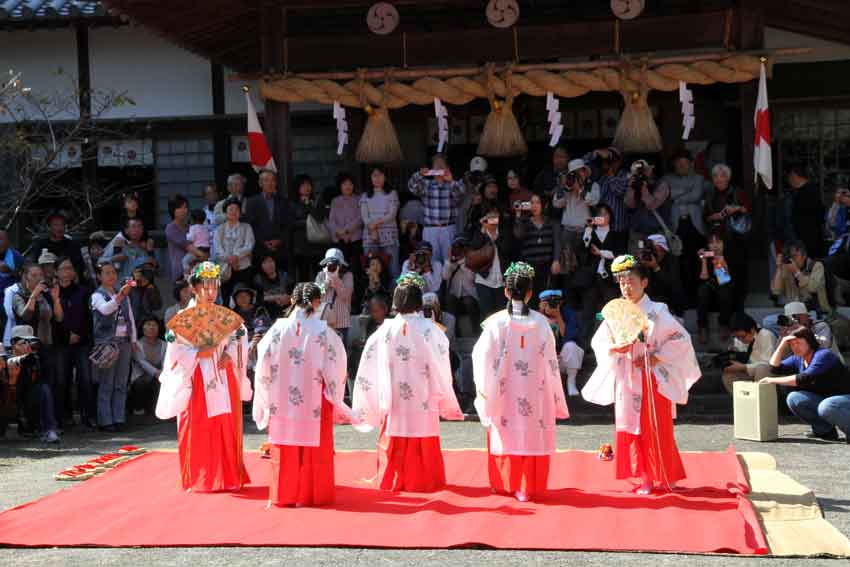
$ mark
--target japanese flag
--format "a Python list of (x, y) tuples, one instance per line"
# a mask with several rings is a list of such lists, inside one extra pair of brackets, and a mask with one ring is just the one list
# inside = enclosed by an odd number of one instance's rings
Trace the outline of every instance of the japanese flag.
[(249, 93), (246, 89), (245, 92), (247, 109), (248, 135), (249, 149), (251, 162), (254, 170), (258, 172), (265, 169), (277, 172), (276, 164), (272, 155), (258, 119), (256, 111)]
[(761, 175), (763, 183), (768, 189), (772, 189), (772, 161), (770, 133), (770, 117), (768, 103), (765, 66), (763, 62), (761, 66), (758, 96), (754, 119), (755, 127), (754, 152), (754, 167), (756, 182)]

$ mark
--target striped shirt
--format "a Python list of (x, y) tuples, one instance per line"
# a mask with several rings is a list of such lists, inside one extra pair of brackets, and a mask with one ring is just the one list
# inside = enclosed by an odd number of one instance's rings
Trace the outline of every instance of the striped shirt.
[(354, 283), (352, 272), (346, 272), (340, 279), (336, 273), (330, 277), (326, 271), (322, 269), (316, 277), (315, 283), (324, 289), (321, 308), (322, 312), (322, 319), (326, 321), (330, 327), (336, 330), (347, 329), (351, 326), (351, 305)]
[(555, 229), (554, 223), (548, 220), (538, 227), (529, 219), (525, 219), (521, 222), (515, 224), (514, 235), (520, 243), (521, 256), (523, 261), (536, 266), (547, 265), (559, 258), (561, 249), (559, 231)]
[(426, 178), (418, 172), (412, 175), (408, 184), (408, 188), (411, 193), (421, 198), (424, 206), (424, 220), (425, 226), (447, 226), (456, 222), (458, 209), (462, 197), (465, 192), (465, 186), (462, 180), (456, 180), (445, 182), (441, 182), (434, 178)]
[[(399, 205), (398, 195), (394, 190), (388, 193), (376, 190), (371, 198), (366, 194), (362, 195), (360, 201), (361, 217), (364, 225), (363, 230), (363, 240), (365, 246), (391, 246), (398, 245), (399, 240), (397, 220)], [(385, 221), (378, 227), (376, 235), (370, 232), (368, 226), (378, 220)]]
[(628, 231), (629, 227), (628, 210), (625, 205), (624, 198), (629, 186), (629, 177), (625, 171), (621, 171), (617, 175), (600, 177), (598, 180), (600, 187), (600, 202), (609, 206), (612, 210), (613, 214), (610, 224), (613, 231), (622, 232)]

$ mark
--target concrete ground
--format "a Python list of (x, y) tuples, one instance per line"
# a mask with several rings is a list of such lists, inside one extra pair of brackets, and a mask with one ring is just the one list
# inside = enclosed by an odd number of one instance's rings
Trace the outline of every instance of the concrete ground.
[[(18, 567), (51, 565), (74, 566), (116, 565), (121, 566), (156, 565), (191, 566), (280, 565), (286, 561), (315, 565), (374, 566), (396, 564), (413, 566), (436, 565), (505, 565), (509, 564), (608, 565), (662, 566), (671, 565), (734, 567), (759, 563), (777, 567), (835, 565), (846, 564), (846, 560), (814, 559), (810, 560), (657, 554), (464, 550), (388, 550), (325, 548), (172, 548), (150, 549), (0, 549), (0, 564)], [(850, 444), (812, 441), (803, 438), (807, 428), (795, 423), (782, 425), (778, 442), (760, 443), (734, 440), (729, 423), (682, 423), (677, 426), (677, 437), (681, 450), (722, 450), (734, 442), (738, 450), (767, 452), (775, 457), (781, 470), (814, 490), (818, 496), (827, 519), (847, 536), (850, 532)], [(52, 480), (56, 472), (127, 443), (158, 449), (176, 448), (174, 423), (159, 423), (150, 418), (138, 418), (128, 432), (119, 435), (76, 431), (67, 433), (62, 448), (46, 449), (29, 440), (10, 438), (0, 441), (0, 510), (27, 502), (69, 486)], [(558, 448), (592, 450), (613, 438), (612, 423), (591, 423), (559, 426)], [(478, 423), (442, 423), (442, 443), (444, 448), (471, 448), (484, 446), (483, 430)], [(358, 434), (349, 427), (336, 427), (336, 447), (340, 449), (373, 449), (375, 436)], [(246, 424), (245, 448), (252, 451), (265, 439), (252, 424)]]

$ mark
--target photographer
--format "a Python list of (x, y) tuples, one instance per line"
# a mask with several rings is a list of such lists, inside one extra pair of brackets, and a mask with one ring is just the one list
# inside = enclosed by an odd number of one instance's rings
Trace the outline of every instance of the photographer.
[(785, 254), (776, 254), (776, 272), (771, 287), (773, 293), (783, 298), (785, 302), (804, 302), (809, 309), (815, 309), (820, 313), (829, 314), (833, 311), (828, 298), (826, 286), (826, 277), (823, 264), (808, 257), (806, 245), (801, 242), (792, 242), (787, 246)]
[(561, 374), (567, 376), (567, 384), (565, 389), (569, 396), (579, 396), (579, 391), (576, 384), (577, 373), (583, 365), (584, 351), (578, 344), (581, 334), (577, 315), (572, 309), (563, 303), (563, 295), (561, 291), (549, 289), (539, 294), (540, 308), (541, 313), (548, 319), (556, 340), (556, 349), (559, 354), (559, 366)]
[(345, 343), (347, 332), (351, 324), (351, 304), (354, 286), (353, 276), (341, 250), (332, 247), (326, 253), (324, 258), (318, 265), (323, 268), (318, 274), (315, 283), (323, 290), (322, 303), (320, 310), (321, 318), (327, 322), (329, 326), (335, 330)]
[(40, 428), (45, 443), (59, 443), (53, 397), (49, 383), (44, 379), (43, 372), (44, 365), (39, 355), (40, 342), (29, 325), (18, 325), (13, 328), (11, 336), (11, 356), (7, 361), (10, 385), (16, 387), (18, 431), (20, 435), (32, 435)]
[(432, 244), (427, 241), (422, 241), (414, 253), (412, 253), (402, 266), (402, 274), (411, 272), (416, 273), (422, 276), (428, 284), (425, 292), (438, 293), (442, 282), (443, 267), (441, 262), (432, 260)]
[(733, 316), (731, 324), (731, 331), (734, 337), (735, 350), (726, 353), (722, 375), (723, 385), (729, 394), (733, 394), (733, 384), (737, 381), (758, 381), (770, 374), (770, 359), (776, 347), (778, 337), (771, 331), (765, 328), (760, 329), (752, 318), (743, 312), (739, 312)]
[(444, 155), (437, 153), (432, 159), (432, 169), (424, 168), (412, 175), (408, 183), (408, 190), (414, 195), (422, 199), (424, 210), (424, 220), (423, 239), (431, 244), (436, 261), (441, 263), (448, 255), (450, 245), (455, 235), (458, 210), (466, 188), (463, 180), (455, 180)]
[(587, 219), (591, 217), (590, 206), (595, 205), (594, 199), (598, 199), (598, 195), (593, 195), (585, 190), (585, 181), (590, 172), (582, 159), (576, 159), (569, 162), (567, 173), (559, 178), (560, 185), (553, 198), (552, 205), (557, 209), (563, 209), (561, 220), (564, 232), (563, 245), (572, 245), (585, 228)]
[(129, 299), (135, 320), (140, 321), (147, 318), (155, 317), (157, 312), (162, 308), (163, 304), (161, 294), (155, 283), (155, 273), (147, 267), (141, 267), (136, 269), (132, 273), (133, 279), (136, 283), (130, 294)]
[(802, 302), (791, 302), (784, 306), (783, 314), (776, 316), (769, 316), (764, 319), (763, 326), (774, 330), (780, 337), (784, 337), (800, 326), (811, 329), (821, 347), (832, 350), (843, 362), (843, 357), (836, 341), (831, 326), (825, 321), (815, 320)]
[(467, 239), (458, 236), (452, 244), (450, 251), (450, 257), (443, 270), (443, 279), (445, 287), (444, 299), (446, 311), (452, 313), (456, 319), (463, 315), (468, 316), (473, 322), (473, 326), (477, 325), (480, 319), (475, 282), (475, 273), (467, 267), (465, 256), (468, 246)]
[(481, 315), (484, 319), (504, 307), (504, 272), (510, 264), (510, 260), (513, 250), (512, 232), (510, 227), (500, 226), (501, 213), (499, 208), (495, 207), (489, 209), (479, 221), (479, 229), (472, 236), (469, 247), (466, 252), (466, 264), (475, 274), (475, 283)]
[(724, 256), (724, 244), (719, 235), (714, 234), (709, 237), (708, 244), (708, 250), (701, 249), (696, 253), (701, 262), (700, 275), (701, 282), (698, 291), (698, 318), (699, 340), (701, 344), (706, 344), (708, 340), (709, 326), (709, 313), (715, 306), (719, 312), (720, 340), (725, 343), (729, 336), (729, 324), (734, 308), (735, 300), (734, 296), (733, 277)]
[(584, 156), (584, 162), (598, 164), (599, 176), (596, 180), (599, 186), (599, 202), (607, 205), (612, 210), (611, 228), (615, 231), (625, 233), (629, 231), (628, 218), (628, 211), (625, 205), (624, 199), (629, 186), (629, 173), (622, 167), (623, 163), (622, 156), (619, 150), (613, 147), (598, 149)]
[(500, 222), (504, 222), (510, 219), (509, 213), (506, 210), (500, 197), (500, 188), (495, 178), (491, 176), (486, 176), (480, 188), (479, 198), (473, 200), (473, 204), (469, 210), (464, 234), (470, 238), (475, 234), (480, 226), (481, 218), (490, 210), (497, 209), (500, 216)]
[(456, 318), (450, 313), (443, 311), (440, 304), (438, 294), (429, 292), (423, 295), (423, 316), (434, 321), (439, 328), (445, 333), (451, 345), (454, 345), (456, 334)]
[(366, 266), (364, 271), (366, 280), (364, 287), (365, 288), (361, 302), (361, 313), (365, 315), (369, 313), (371, 300), (377, 296), (390, 297), (391, 293), (391, 289), (388, 271), (385, 259), (379, 254), (371, 253), (364, 258)]
[(647, 235), (665, 232), (661, 222), (668, 225), (670, 204), (669, 205), (670, 187), (664, 182), (656, 182), (654, 176), (654, 167), (644, 160), (637, 160), (632, 165), (630, 171), (629, 186), (624, 200), (627, 208), (631, 209), (629, 251), (638, 251), (637, 241), (646, 239)]
[(680, 288), (676, 258), (671, 255), (667, 241), (664, 235), (660, 234), (649, 235), (646, 240), (638, 242), (639, 252), (638, 258), (643, 265), (647, 267), (650, 272), (649, 284), (646, 293), (656, 301), (667, 304), (670, 310), (677, 316), (681, 316), (684, 311), (683, 302), (680, 298)]
[[(549, 288), (550, 282), (550, 274), (558, 275), (560, 271), (561, 241), (560, 227), (556, 222), (544, 216), (544, 207), (541, 196), (534, 194), (528, 202), (517, 202), (514, 207), (516, 217), (513, 227), (513, 234), (519, 246), (519, 259), (531, 265), (535, 271), (535, 277), (533, 283), (533, 289), (537, 290)], [(536, 301), (531, 302), (532, 309), (536, 306)], [(531, 215), (523, 218), (527, 211)]]
[[(795, 388), (787, 397), (787, 404), (792, 413), (812, 427), (812, 431), (807, 437), (834, 441), (839, 439), (836, 427), (844, 433), (846, 442), (850, 444), (850, 374), (839, 358), (831, 351), (820, 346), (811, 329), (798, 327), (780, 341), (770, 360), (771, 374), (783, 376), (762, 378), (761, 383), (769, 383)], [(789, 346), (793, 354), (783, 360), (783, 353)]]
[(509, 170), (506, 176), (506, 180), (509, 193), (508, 194), (508, 200), (511, 210), (516, 210), (518, 203), (530, 202), (533, 194), (530, 190), (522, 186), (519, 174), (514, 170)]
[(28, 325), (32, 327), (41, 344), (38, 355), (42, 363), (43, 373), (42, 379), (51, 388), (55, 388), (55, 358), (53, 350), (53, 324), (63, 322), (64, 312), (60, 299), (60, 287), (54, 278), (47, 279), (41, 266), (33, 265), (28, 265), (23, 268), (22, 279), (22, 285), (12, 298), (13, 311), (17, 325)]
[[(566, 173), (570, 159), (570, 154), (568, 150), (565, 146), (557, 146), (552, 153), (552, 163), (551, 167), (541, 170), (536, 176), (532, 185), (532, 191), (542, 197), (544, 202), (551, 202), (552, 196), (561, 186), (561, 180), (564, 173)], [(551, 218), (558, 219), (558, 211), (550, 209)]]

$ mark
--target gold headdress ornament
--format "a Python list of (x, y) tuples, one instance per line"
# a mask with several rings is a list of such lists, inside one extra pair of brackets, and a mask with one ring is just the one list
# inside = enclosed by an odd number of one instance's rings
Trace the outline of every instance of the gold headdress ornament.
[(615, 275), (621, 274), (629, 271), (637, 267), (638, 263), (636, 259), (631, 255), (621, 255), (614, 259), (611, 266), (611, 272)]
[(218, 280), (221, 276), (221, 268), (219, 265), (209, 261), (204, 261), (197, 265), (192, 272), (192, 277), (197, 279)]
[(505, 279), (506, 278), (513, 274), (517, 274), (517, 275), (522, 277), (526, 277), (530, 279), (534, 279), (535, 275), (535, 269), (530, 265), (524, 262), (513, 262), (504, 274)]

